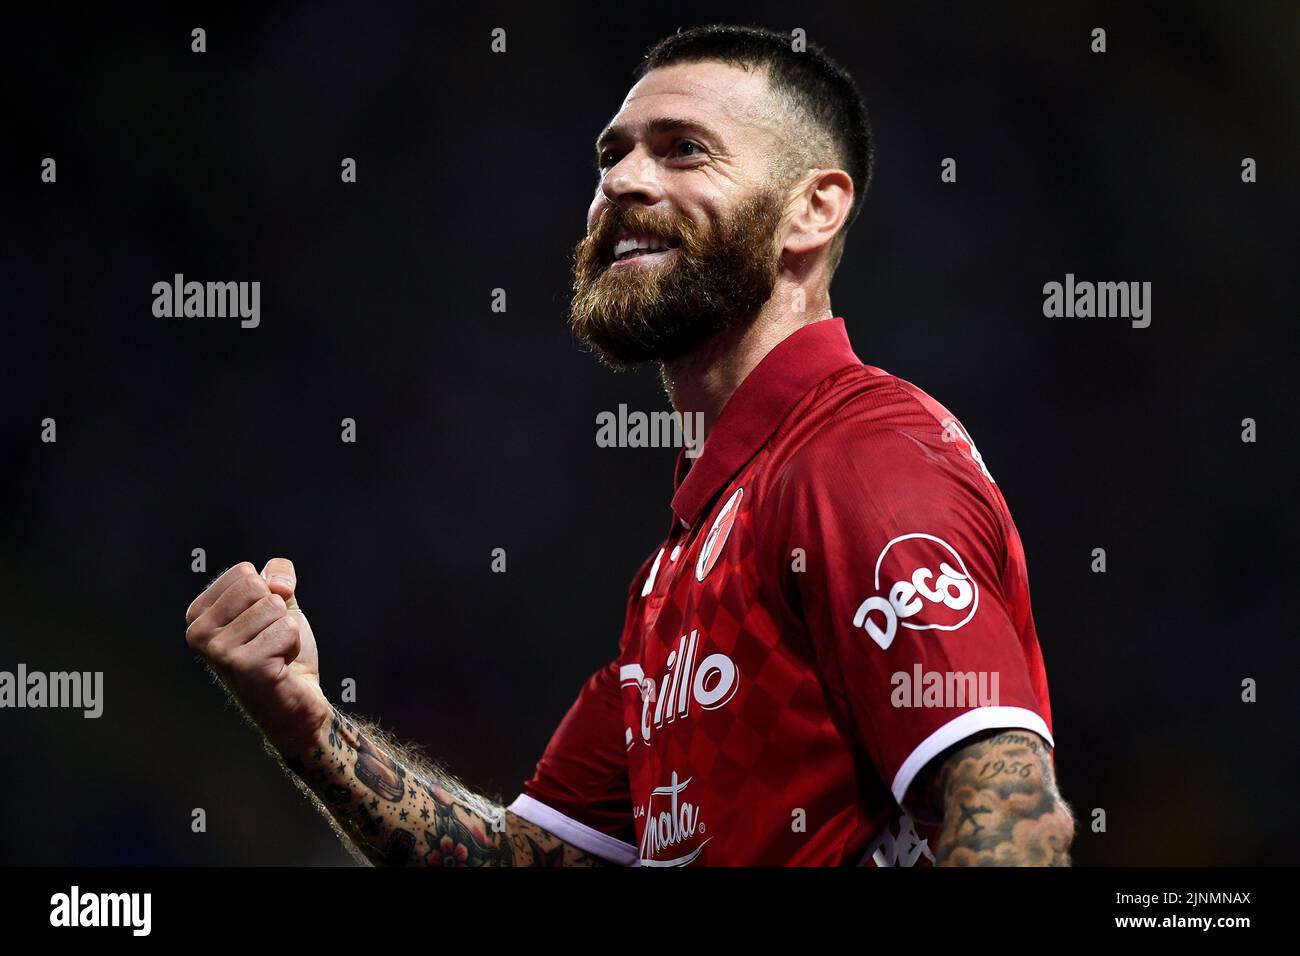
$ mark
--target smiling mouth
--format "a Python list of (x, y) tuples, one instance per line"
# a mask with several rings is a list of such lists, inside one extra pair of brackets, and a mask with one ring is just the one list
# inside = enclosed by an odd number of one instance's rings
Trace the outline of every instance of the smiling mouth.
[(676, 247), (653, 251), (639, 251), (634, 254), (629, 254), (613, 261), (608, 269), (617, 270), (647, 268), (669, 259), (677, 253)]
[(678, 240), (649, 236), (623, 234), (619, 238), (614, 245), (611, 266), (637, 261), (649, 263), (669, 257), (678, 248)]

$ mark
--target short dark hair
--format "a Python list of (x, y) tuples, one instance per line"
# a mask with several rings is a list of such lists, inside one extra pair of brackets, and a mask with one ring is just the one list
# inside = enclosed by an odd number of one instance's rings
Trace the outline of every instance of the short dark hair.
[[(802, 119), (818, 130), (834, 151), (833, 157), (816, 157), (822, 161), (833, 158), (854, 182), (854, 197), (850, 214), (836, 241), (842, 248), (843, 236), (858, 215), (872, 176), (874, 153), (871, 130), (865, 103), (853, 78), (817, 45), (809, 41), (803, 53), (795, 51), (791, 36), (761, 27), (715, 24), (684, 29), (655, 43), (633, 72), (638, 80), (651, 70), (673, 64), (715, 61), (747, 69), (764, 68), (771, 88), (797, 108)], [(839, 261), (835, 253), (831, 266)]]

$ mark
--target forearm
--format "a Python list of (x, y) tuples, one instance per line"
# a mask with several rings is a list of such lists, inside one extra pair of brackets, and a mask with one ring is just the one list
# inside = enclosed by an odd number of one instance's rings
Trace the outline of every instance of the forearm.
[(353, 855), (379, 865), (469, 866), (598, 865), (596, 860), (466, 788), (453, 777), (399, 744), (380, 730), (335, 710), (333, 719), (307, 747), (281, 755), (286, 766), (332, 824)]
[(943, 820), (935, 852), (936, 866), (1068, 866), (1075, 824), (1069, 806), (1059, 795), (1047, 746), (1041, 738), (1028, 731), (1005, 731), (959, 748), (944, 762), (936, 780), (936, 796), (943, 807)]

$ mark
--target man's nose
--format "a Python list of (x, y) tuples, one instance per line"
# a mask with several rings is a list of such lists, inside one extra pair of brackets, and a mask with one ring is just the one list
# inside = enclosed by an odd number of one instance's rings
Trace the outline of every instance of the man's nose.
[(601, 191), (611, 204), (625, 208), (634, 203), (652, 205), (663, 199), (662, 188), (659, 178), (657, 166), (653, 158), (641, 150), (632, 150), (607, 172), (601, 183)]

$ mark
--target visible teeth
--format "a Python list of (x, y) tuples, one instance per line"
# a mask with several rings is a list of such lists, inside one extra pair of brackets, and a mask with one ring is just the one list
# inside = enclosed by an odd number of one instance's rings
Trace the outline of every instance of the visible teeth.
[(617, 242), (614, 248), (614, 255), (616, 259), (635, 251), (658, 251), (670, 248), (668, 241), (655, 237), (634, 237), (623, 239)]

